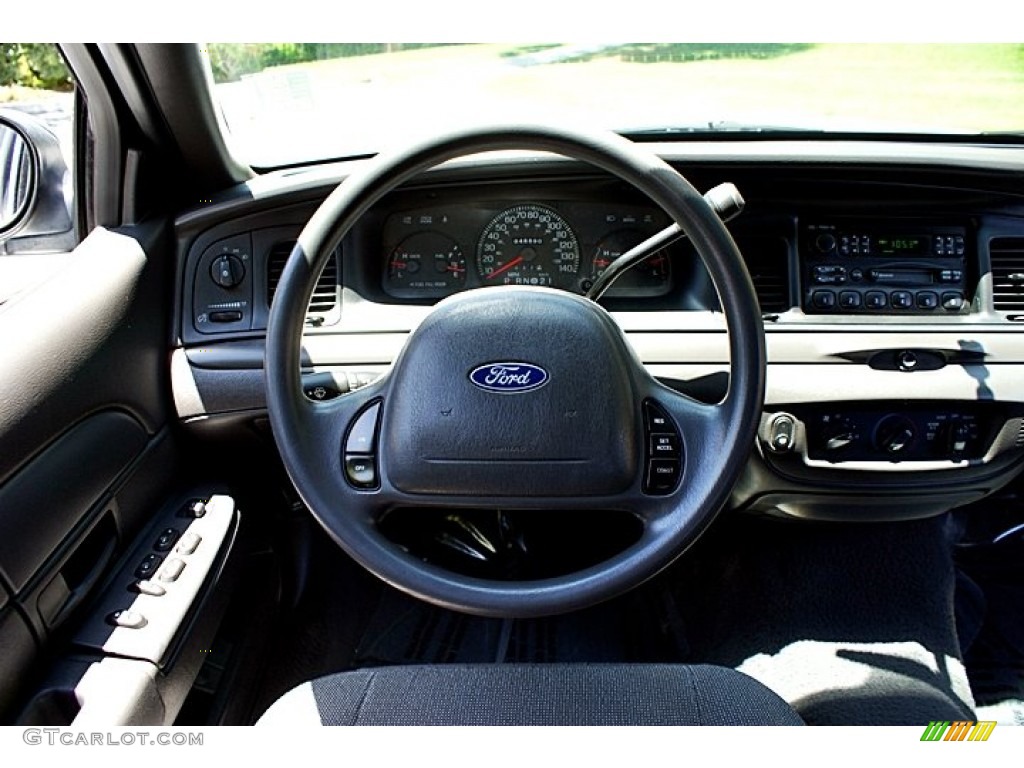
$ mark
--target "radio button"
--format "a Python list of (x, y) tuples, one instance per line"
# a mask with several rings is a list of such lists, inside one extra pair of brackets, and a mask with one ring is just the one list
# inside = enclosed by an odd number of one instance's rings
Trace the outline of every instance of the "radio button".
[(835, 294), (831, 291), (825, 290), (816, 290), (812, 295), (812, 302), (815, 307), (819, 309), (831, 309), (835, 307), (836, 301)]
[(939, 303), (939, 299), (936, 293), (929, 291), (923, 291), (916, 294), (916, 303), (918, 308), (929, 310), (937, 308)]
[(948, 311), (957, 311), (961, 310), (964, 304), (964, 298), (962, 294), (958, 292), (947, 292), (942, 294), (942, 307)]
[(913, 297), (909, 291), (893, 291), (890, 296), (891, 306), (895, 309), (907, 309), (913, 307)]
[(963, 270), (945, 269), (940, 271), (940, 281), (944, 283), (960, 283), (963, 278)]
[(887, 303), (887, 297), (885, 293), (881, 291), (870, 291), (865, 294), (864, 300), (864, 304), (867, 309), (877, 310), (885, 308)]
[(839, 306), (845, 309), (853, 309), (861, 307), (861, 294), (855, 291), (842, 291), (839, 296)]

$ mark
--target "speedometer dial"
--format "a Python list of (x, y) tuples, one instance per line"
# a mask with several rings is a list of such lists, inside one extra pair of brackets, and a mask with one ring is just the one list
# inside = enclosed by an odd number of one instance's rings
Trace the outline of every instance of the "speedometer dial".
[(524, 204), (502, 211), (489, 222), (480, 239), (477, 256), (478, 271), (483, 285), (521, 285), (570, 287), (579, 271), (580, 255), (576, 236), (565, 220), (553, 209), (538, 204)]

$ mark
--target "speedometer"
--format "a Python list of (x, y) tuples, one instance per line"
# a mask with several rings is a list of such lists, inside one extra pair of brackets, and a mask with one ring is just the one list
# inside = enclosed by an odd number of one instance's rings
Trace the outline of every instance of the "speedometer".
[(506, 209), (493, 218), (485, 228), (479, 242), (477, 257), (478, 271), (483, 285), (519, 285), (571, 287), (580, 267), (579, 247), (575, 234), (559, 213), (546, 206), (535, 204), (523, 204)]

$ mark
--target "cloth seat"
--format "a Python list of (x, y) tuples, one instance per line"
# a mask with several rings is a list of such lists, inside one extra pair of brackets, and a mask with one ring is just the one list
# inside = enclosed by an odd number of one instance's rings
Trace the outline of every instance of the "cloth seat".
[(644, 725), (804, 725), (803, 721), (787, 703), (758, 681), (733, 669), (703, 665), (608, 664), (496, 665), (446, 665), (379, 667), (332, 674), (298, 686), (276, 701), (260, 719), (258, 725), (275, 726), (318, 725), (511, 725), (520, 726), (565, 725), (639, 726)]

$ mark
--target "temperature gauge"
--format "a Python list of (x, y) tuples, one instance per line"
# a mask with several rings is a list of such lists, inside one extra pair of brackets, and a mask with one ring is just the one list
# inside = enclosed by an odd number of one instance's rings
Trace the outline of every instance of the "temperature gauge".
[(385, 289), (393, 296), (407, 298), (434, 298), (447, 296), (464, 288), (466, 281), (466, 260), (459, 245), (451, 238), (437, 232), (420, 232), (407, 237), (389, 255), (387, 267)]

